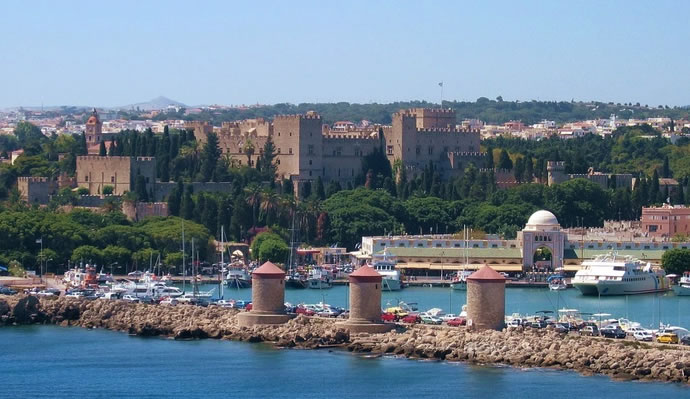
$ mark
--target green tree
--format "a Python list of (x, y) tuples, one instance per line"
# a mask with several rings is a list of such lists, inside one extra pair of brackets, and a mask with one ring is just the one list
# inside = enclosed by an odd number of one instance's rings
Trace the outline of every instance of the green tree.
[(99, 151), (99, 156), (106, 156), (107, 154), (106, 146), (104, 141), (102, 141), (100, 142)]
[(280, 263), (286, 263), (289, 253), (289, 247), (284, 240), (280, 239), (271, 238), (262, 242), (259, 248), (259, 258), (263, 260)]
[(206, 182), (211, 181), (214, 177), (214, 173), (216, 169), (217, 163), (220, 158), (221, 154), (217, 135), (214, 133), (208, 133), (206, 142), (204, 145), (201, 158), (201, 175), (202, 181)]
[(261, 172), (265, 180), (274, 181), (277, 168), (275, 164), (275, 146), (271, 135), (269, 135), (265, 143), (263, 148), (263, 152), (261, 156)]
[(132, 253), (129, 249), (122, 247), (114, 245), (108, 245), (103, 249), (102, 254), (102, 259), (105, 266), (109, 266), (115, 263), (121, 266), (125, 266), (129, 264), (131, 259)]
[(182, 198), (182, 217), (185, 219), (192, 220), (194, 217), (194, 212), (195, 204), (192, 195), (193, 188), (191, 185), (187, 185), (185, 189), (184, 195)]
[(501, 169), (509, 170), (513, 169), (513, 163), (508, 153), (505, 149), (502, 149), (500, 153), (498, 165), (498, 168)]
[(103, 194), (106, 195), (112, 195), (114, 191), (114, 187), (110, 185), (107, 185), (103, 186)]
[(93, 263), (97, 264), (101, 263), (102, 258), (103, 254), (101, 250), (93, 246), (89, 245), (83, 245), (77, 248), (72, 252), (71, 261), (77, 263), (81, 262), (88, 263)]
[(690, 250), (682, 248), (674, 248), (665, 251), (661, 260), (662, 266), (667, 273), (681, 275), (685, 272), (690, 270)]

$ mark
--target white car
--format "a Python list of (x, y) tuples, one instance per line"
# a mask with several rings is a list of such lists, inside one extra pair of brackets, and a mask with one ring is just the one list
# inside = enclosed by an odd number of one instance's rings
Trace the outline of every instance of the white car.
[(174, 298), (169, 297), (160, 301), (159, 305), (165, 305), (174, 306), (178, 304), (179, 302), (178, 300)]
[(139, 303), (141, 302), (140, 299), (135, 297), (131, 295), (124, 295), (122, 299), (125, 301), (131, 302), (134, 303)]
[(641, 327), (631, 327), (625, 330), (628, 335), (631, 336), (638, 332), (643, 332), (650, 333), (652, 332)]
[(645, 331), (636, 331), (632, 334), (634, 338), (634, 339), (638, 341), (646, 341), (651, 342), (653, 339), (653, 335), (651, 332)]
[(440, 319), (444, 322), (448, 322), (446, 321), (452, 320), (458, 317), (458, 315), (454, 314), (445, 314), (447, 315), (440, 316)]

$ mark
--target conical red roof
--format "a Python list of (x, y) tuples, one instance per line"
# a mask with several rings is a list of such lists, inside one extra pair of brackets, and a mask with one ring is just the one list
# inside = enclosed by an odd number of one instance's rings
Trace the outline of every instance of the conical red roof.
[(502, 275), (495, 271), (494, 269), (487, 265), (486, 265), (469, 276), (468, 275), (467, 280), (470, 280), (480, 282), (505, 282), (506, 278)]
[(378, 282), (382, 281), (382, 276), (372, 267), (365, 265), (359, 268), (349, 275), (350, 280), (354, 280), (360, 282)]
[(262, 277), (267, 277), (271, 276), (278, 277), (284, 277), (285, 273), (282, 269), (277, 266), (269, 261), (267, 261), (261, 266), (253, 271), (252, 274), (253, 276)]

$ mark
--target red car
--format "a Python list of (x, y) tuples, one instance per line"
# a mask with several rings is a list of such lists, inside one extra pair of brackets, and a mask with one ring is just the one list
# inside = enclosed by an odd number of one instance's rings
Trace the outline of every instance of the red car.
[(315, 312), (314, 311), (304, 307), (300, 306), (298, 306), (295, 312), (297, 314), (302, 314), (306, 316), (314, 316), (315, 314)]
[(385, 322), (395, 322), (397, 318), (395, 314), (393, 313), (388, 312), (384, 312), (381, 316), (381, 320)]
[(246, 311), (251, 311), (252, 309), (252, 303), (250, 303), (246, 305), (245, 308)]
[(447, 321), (446, 325), (456, 327), (458, 326), (462, 326), (466, 325), (466, 319), (463, 317), (458, 317)]
[(417, 314), (410, 314), (402, 318), (402, 322), (404, 323), (408, 323), (412, 324), (421, 322), (421, 317)]

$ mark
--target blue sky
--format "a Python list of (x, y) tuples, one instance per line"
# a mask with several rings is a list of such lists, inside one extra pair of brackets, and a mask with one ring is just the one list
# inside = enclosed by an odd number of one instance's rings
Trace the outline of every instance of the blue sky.
[(441, 94), (438, 82), (444, 81), (443, 99), (473, 100), (481, 96), (511, 100), (592, 100), (677, 105), (690, 105), (690, 54), (688, 50), (690, 1), (407, 1), (272, 1), (12, 1), (0, 5), (3, 16), (0, 22), (0, 107), (23, 105), (79, 105), (114, 106), (146, 101), (161, 94), (188, 104), (243, 104), (287, 102), (383, 102), (418, 99), (438, 102)]

